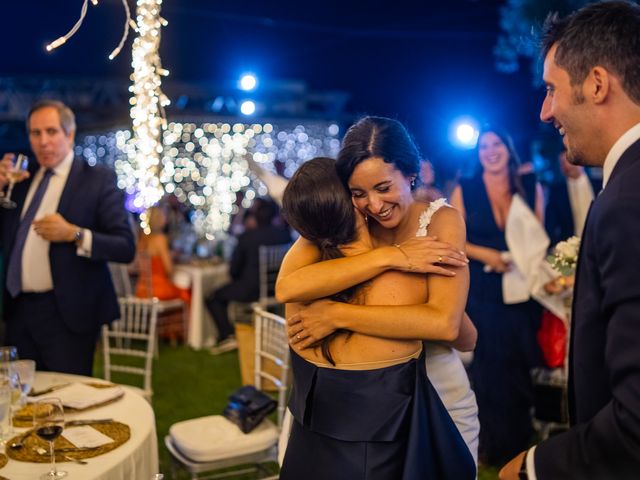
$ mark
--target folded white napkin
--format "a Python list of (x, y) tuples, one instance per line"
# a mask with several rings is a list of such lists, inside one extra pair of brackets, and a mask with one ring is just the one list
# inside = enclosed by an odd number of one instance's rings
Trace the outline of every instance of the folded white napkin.
[(562, 296), (547, 294), (544, 290), (543, 285), (558, 276), (547, 262), (546, 258), (550, 240), (538, 218), (519, 195), (515, 194), (508, 214), (505, 229), (505, 238), (513, 261), (511, 270), (503, 275), (503, 297), (506, 304), (522, 303), (532, 297), (557, 316), (566, 320), (567, 313)]
[(104, 388), (97, 388), (80, 383), (74, 383), (43, 396), (38, 397), (37, 400), (45, 398), (59, 398), (63, 406), (81, 410), (96, 405), (101, 404), (120, 397), (123, 393), (123, 389), (119, 386)]

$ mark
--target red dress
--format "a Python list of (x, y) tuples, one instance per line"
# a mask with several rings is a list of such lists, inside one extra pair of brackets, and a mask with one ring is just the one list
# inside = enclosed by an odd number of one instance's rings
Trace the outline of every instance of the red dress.
[(189, 289), (183, 289), (178, 287), (172, 283), (167, 274), (161, 258), (158, 254), (150, 257), (150, 273), (148, 268), (141, 268), (140, 276), (137, 283), (136, 290), (136, 296), (142, 298), (156, 297), (160, 300), (181, 299), (189, 305), (191, 298), (191, 294)]

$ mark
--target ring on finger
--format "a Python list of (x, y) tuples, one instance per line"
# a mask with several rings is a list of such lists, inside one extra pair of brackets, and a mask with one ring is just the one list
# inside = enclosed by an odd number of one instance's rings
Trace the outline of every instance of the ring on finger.
[(300, 334), (297, 334), (296, 337), (296, 339), (300, 340), (301, 336), (300, 338)]
[(438, 257), (438, 263), (442, 263), (443, 261), (443, 257), (444, 256), (440, 255)]

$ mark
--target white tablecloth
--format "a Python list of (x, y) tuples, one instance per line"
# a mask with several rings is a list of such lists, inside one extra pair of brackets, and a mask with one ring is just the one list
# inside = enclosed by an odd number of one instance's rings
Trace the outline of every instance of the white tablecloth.
[[(130, 426), (131, 438), (118, 448), (103, 455), (88, 459), (88, 465), (81, 465), (70, 462), (59, 463), (59, 469), (67, 471), (69, 480), (150, 480), (153, 474), (158, 473), (158, 448), (154, 412), (149, 403), (132, 389), (124, 385), (125, 394), (122, 398), (108, 405), (83, 412), (65, 415), (65, 420), (78, 419), (93, 419), (110, 418)], [(7, 465), (0, 470), (0, 475), (13, 480), (32, 480), (47, 472), (49, 467), (48, 463), (38, 463), (22, 462), (10, 459)], [(72, 382), (95, 382), (100, 380), (88, 377), (50, 372), (37, 372), (33, 389), (40, 390), (51, 386)], [(15, 429), (20, 432), (25, 429)]]
[(217, 333), (213, 320), (204, 303), (204, 298), (210, 293), (229, 281), (228, 268), (228, 264), (219, 264), (217, 265), (177, 265), (174, 271), (188, 274), (191, 279), (191, 294), (192, 294), (188, 335), (188, 344), (195, 349), (200, 349), (214, 345), (217, 337)]

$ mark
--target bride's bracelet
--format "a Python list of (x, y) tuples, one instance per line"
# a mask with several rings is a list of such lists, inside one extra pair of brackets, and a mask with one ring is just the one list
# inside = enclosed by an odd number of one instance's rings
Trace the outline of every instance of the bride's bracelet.
[(416, 270), (415, 266), (412, 264), (407, 254), (402, 248), (400, 245), (401, 244), (393, 244), (394, 247), (398, 248), (400, 251), (404, 256), (407, 262), (408, 268), (409, 271), (413, 271)]

